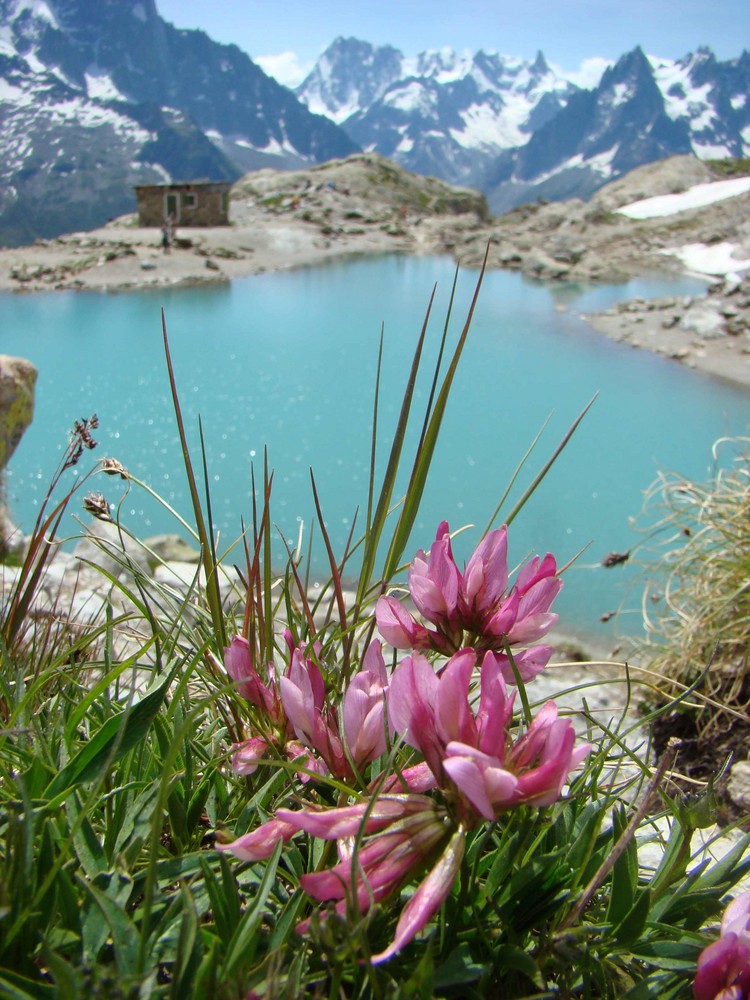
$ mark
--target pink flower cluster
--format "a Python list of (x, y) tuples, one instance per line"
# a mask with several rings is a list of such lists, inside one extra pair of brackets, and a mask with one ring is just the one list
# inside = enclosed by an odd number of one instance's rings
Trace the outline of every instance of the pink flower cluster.
[[(408, 578), (410, 596), (420, 615), (435, 628), (430, 628), (415, 619), (395, 597), (383, 595), (377, 603), (376, 618), (381, 635), (397, 649), (433, 650), (448, 656), (469, 645), (480, 652), (492, 650), (502, 654), (501, 664), (507, 681), (515, 682), (506, 653), (506, 648), (534, 642), (546, 634), (559, 617), (549, 610), (562, 585), (554, 557), (549, 553), (541, 560), (536, 556), (521, 569), (513, 586), (508, 591), (507, 527), (489, 532), (479, 544), (461, 574), (453, 556), (448, 523), (441, 522), (429, 554), (419, 551), (410, 566)], [(530, 680), (545, 667), (552, 653), (551, 646), (541, 645), (518, 651), (514, 656), (515, 665), (524, 681)]]
[(471, 679), (475, 664), (475, 652), (469, 648), (452, 656), (439, 676), (425, 657), (417, 653), (405, 658), (394, 671), (389, 692), (389, 720), (394, 731), (422, 754), (433, 779), (417, 778), (420, 788), (439, 787), (453, 798), (463, 800), (461, 812), (466, 821), (467, 814), (490, 821), (504, 811), (522, 804), (545, 806), (557, 801), (569, 774), (588, 754), (590, 745), (575, 746), (575, 731), (569, 720), (559, 719), (556, 704), (549, 700), (534, 718), (527, 731), (514, 743), (509, 736), (515, 693), (509, 697), (498, 656), (488, 651), (481, 662), (479, 707), (474, 713), (469, 700)]
[(321, 669), (306, 653), (305, 647), (296, 647), (288, 631), (285, 636), (291, 655), (286, 673), (277, 679), (271, 666), (264, 681), (252, 662), (249, 645), (246, 639), (235, 635), (225, 653), (225, 666), (230, 677), (237, 682), (239, 693), (256, 708), (262, 733), (235, 746), (233, 768), (238, 774), (251, 774), (272, 746), (309, 771), (320, 774), (330, 773), (345, 780), (353, 778), (352, 766), (361, 768), (385, 752), (384, 698), (388, 680), (379, 640), (373, 640), (364, 656), (361, 670), (351, 679), (342, 702), (340, 723), (338, 706), (330, 703)]
[(695, 1000), (748, 1000), (750, 996), (750, 890), (739, 896), (728, 905), (722, 917), (719, 939), (704, 949), (698, 959), (694, 990)]
[[(392, 944), (373, 961), (385, 961), (415, 936), (435, 914), (451, 890), (461, 865), (467, 831), (520, 805), (545, 806), (557, 801), (569, 776), (591, 749), (588, 745), (577, 746), (571, 721), (559, 718), (556, 703), (547, 701), (519, 738), (512, 737), (514, 693), (508, 694), (507, 682), (516, 683), (509, 655), (524, 682), (545, 667), (552, 649), (540, 645), (509, 654), (509, 646), (538, 640), (557, 619), (549, 608), (561, 585), (552, 555), (528, 562), (508, 591), (507, 528), (487, 534), (460, 574), (452, 555), (447, 524), (442, 523), (429, 556), (418, 552), (408, 575), (413, 602), (433, 629), (416, 622), (392, 596), (379, 599), (375, 615), (382, 635), (397, 648), (411, 648), (388, 678), (379, 641), (372, 642), (337, 705), (327, 691), (323, 675), (315, 660), (291, 645), (291, 660), (283, 677), (264, 681), (251, 664), (247, 644), (235, 639), (227, 652), (227, 669), (241, 692), (266, 720), (278, 747), (288, 754), (308, 753), (305, 768), (329, 773), (352, 786), (355, 803), (335, 808), (310, 805), (296, 810), (278, 809), (272, 819), (221, 848), (248, 862), (269, 858), (277, 844), (301, 832), (338, 843), (339, 862), (330, 869), (301, 876), (301, 887), (316, 900), (329, 901), (341, 915), (355, 905), (361, 913), (413, 881), (421, 879), (400, 917)], [(368, 765), (379, 757), (383, 763), (389, 744), (398, 741), (418, 752), (421, 758), (384, 771), (366, 788), (362, 783)], [(234, 767), (246, 774), (258, 764), (264, 734), (237, 748)], [(449, 657), (438, 671), (427, 658), (426, 651)], [(478, 672), (479, 699), (472, 698), (472, 683)]]

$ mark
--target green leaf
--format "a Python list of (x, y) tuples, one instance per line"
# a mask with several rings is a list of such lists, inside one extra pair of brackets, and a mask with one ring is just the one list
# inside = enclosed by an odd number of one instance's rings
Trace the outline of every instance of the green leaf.
[(630, 910), (613, 930), (615, 939), (620, 946), (626, 946), (640, 939), (649, 915), (651, 900), (651, 894), (649, 890), (645, 889), (637, 895), (636, 901)]
[(115, 854), (121, 855), (127, 867), (131, 867), (137, 859), (142, 847), (150, 832), (154, 811), (158, 804), (160, 791), (161, 779), (156, 779), (131, 801), (119, 829), (115, 843)]
[(193, 897), (184, 882), (180, 887), (183, 904), (183, 913), (175, 957), (170, 995), (175, 1000), (191, 995), (192, 980), (200, 964), (203, 953), (203, 944), (199, 932), (199, 920)]
[(565, 858), (573, 871), (580, 874), (578, 881), (581, 881), (598, 838), (603, 819), (608, 811), (608, 803), (591, 802), (587, 804), (580, 814), (576, 819), (570, 840), (571, 846)]
[(56, 1000), (57, 992), (54, 987), (27, 979), (8, 970), (1, 970), (0, 975), (0, 1000), (48, 1000)]
[[(637, 844), (634, 837), (632, 837), (614, 864), (612, 876), (610, 899), (606, 917), (606, 921), (616, 927), (622, 922), (633, 907), (638, 878)], [(623, 805), (613, 811), (613, 847), (617, 845), (628, 824), (627, 816)]]
[(44, 941), (42, 950), (45, 964), (48, 968), (54, 981), (58, 1000), (79, 1000), (83, 992), (80, 971), (54, 951), (46, 940)]
[(106, 770), (144, 740), (159, 709), (163, 703), (171, 681), (171, 676), (158, 687), (130, 708), (107, 720), (98, 731), (58, 774), (48, 786), (44, 796), (50, 801), (60, 796), (67, 795), (72, 788), (82, 783), (95, 781), (101, 777)]
[(743, 862), (742, 860), (750, 847), (750, 834), (747, 834), (719, 861), (705, 872), (696, 883), (696, 890), (721, 887), (724, 892), (734, 886), (750, 869), (750, 855)]
[(435, 971), (435, 987), (442, 989), (477, 981), (488, 969), (489, 965), (477, 963), (473, 958), (468, 943), (462, 943), (450, 953), (447, 959)]
[[(106, 940), (108, 928), (113, 943), (115, 959), (119, 975), (123, 978), (133, 975), (137, 969), (139, 942), (139, 936), (135, 927), (127, 914), (124, 905), (130, 894), (132, 882), (124, 876), (114, 873), (106, 893), (90, 882), (80, 878), (79, 883), (92, 898), (99, 914), (92, 908), (87, 924), (90, 932), (94, 930), (93, 922), (104, 917), (104, 936)], [(95, 962), (101, 944), (97, 949), (96, 942), (101, 939), (101, 934), (93, 933), (91, 957)]]
[(256, 895), (242, 917), (228, 946), (223, 970), (226, 977), (232, 976), (241, 962), (248, 964), (252, 961), (258, 944), (257, 932), (263, 917), (266, 902), (274, 885), (276, 873), (283, 846), (280, 840), (272, 856), (268, 860)]
[(65, 807), (66, 816), (73, 831), (73, 846), (80, 865), (89, 878), (93, 878), (98, 874), (107, 870), (108, 866), (106, 855), (100, 839), (94, 830), (88, 816), (80, 817), (80, 804), (76, 795), (72, 795), (66, 800)]
[(531, 955), (522, 949), (512, 945), (506, 944), (496, 949), (493, 953), (496, 970), (513, 970), (520, 972), (530, 980), (538, 989), (543, 990), (545, 986), (545, 980)]
[(694, 973), (697, 959), (701, 947), (689, 942), (660, 941), (662, 942), (651, 942), (633, 946), (631, 950), (636, 957), (650, 963), (659, 969), (670, 970), (690, 971)]

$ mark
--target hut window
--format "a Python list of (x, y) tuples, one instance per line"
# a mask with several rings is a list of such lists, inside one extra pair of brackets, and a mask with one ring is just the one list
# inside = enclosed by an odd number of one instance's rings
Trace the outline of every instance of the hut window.
[(195, 209), (197, 206), (197, 194), (190, 192), (186, 192), (183, 196), (183, 204), (186, 209)]

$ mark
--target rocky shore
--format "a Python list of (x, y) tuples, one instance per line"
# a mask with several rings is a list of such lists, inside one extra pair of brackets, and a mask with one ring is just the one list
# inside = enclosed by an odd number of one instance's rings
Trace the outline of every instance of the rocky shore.
[(318, 264), (348, 256), (375, 253), (450, 254), (464, 267), (479, 267), (489, 243), (489, 266), (519, 271), (532, 280), (570, 284), (625, 281), (639, 275), (696, 273), (708, 280), (705, 296), (629, 302), (603, 314), (584, 316), (595, 329), (608, 336), (664, 355), (707, 373), (750, 387), (750, 285), (744, 276), (750, 267), (750, 190), (706, 204), (687, 202), (680, 210), (643, 218), (626, 214), (634, 202), (691, 191), (741, 173), (743, 163), (730, 168), (707, 164), (692, 157), (677, 157), (643, 167), (600, 190), (590, 201), (527, 204), (493, 220), (482, 195), (412, 174), (369, 152), (307, 170), (287, 173), (265, 170), (249, 174), (232, 188), (229, 227), (182, 229), (169, 253), (162, 251), (160, 230), (140, 228), (134, 215), (123, 217), (98, 230), (39, 242), (29, 247), (0, 250), (0, 291), (59, 289), (117, 290), (224, 281), (257, 273)]

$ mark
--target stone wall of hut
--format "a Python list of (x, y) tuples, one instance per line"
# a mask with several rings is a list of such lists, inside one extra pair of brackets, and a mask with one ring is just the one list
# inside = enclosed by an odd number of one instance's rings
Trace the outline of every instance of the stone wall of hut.
[(137, 207), (140, 227), (162, 226), (169, 216), (173, 216), (175, 224), (180, 227), (229, 225), (229, 195), (230, 185), (226, 183), (184, 183), (168, 185), (145, 185), (136, 187)]

